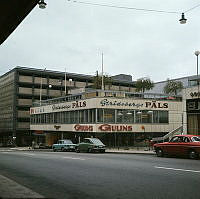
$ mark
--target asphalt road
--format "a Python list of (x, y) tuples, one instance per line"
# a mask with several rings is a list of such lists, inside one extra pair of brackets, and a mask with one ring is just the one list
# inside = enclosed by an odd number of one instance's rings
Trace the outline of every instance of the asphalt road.
[(9, 178), (48, 198), (91, 199), (105, 198), (112, 199), (179, 199), (195, 199), (200, 198), (200, 160), (195, 160), (172, 158), (159, 158), (153, 155), (114, 154), (93, 154), (66, 152), (58, 152), (12, 151), (0, 151), (0, 174)]

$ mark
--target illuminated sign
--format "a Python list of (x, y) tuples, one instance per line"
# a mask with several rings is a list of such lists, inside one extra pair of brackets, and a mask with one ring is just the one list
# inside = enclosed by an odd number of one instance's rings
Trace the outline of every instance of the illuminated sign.
[(128, 125), (114, 125), (104, 124), (100, 126), (99, 125), (99, 129), (100, 131), (109, 132), (131, 132), (132, 130), (132, 126)]
[(56, 105), (56, 104), (52, 106), (52, 111), (66, 109), (74, 108), (72, 109), (77, 108), (86, 107), (86, 101), (82, 101), (84, 102), (80, 101), (79, 103), (79, 101), (75, 101), (77, 102), (74, 102), (70, 104), (64, 104)]
[(151, 101), (153, 102), (145, 102), (145, 107), (148, 108), (168, 108), (168, 103), (164, 103), (158, 102), (158, 103), (155, 101)]
[(200, 92), (191, 92), (190, 95), (192, 97), (200, 97)]
[(133, 102), (124, 102), (115, 100), (113, 101), (109, 101), (108, 99), (104, 99), (100, 101), (101, 106), (110, 106), (125, 107), (135, 107), (140, 108), (138, 107), (143, 107), (143, 104), (141, 103), (137, 103), (137, 104)]
[(129, 102), (125, 102), (117, 100), (112, 100), (104, 99), (100, 101), (101, 106), (109, 106), (122, 107), (139, 108), (144, 107), (149, 108), (153, 108), (157, 109), (162, 108), (168, 108), (168, 103), (157, 102), (155, 101), (140, 103)]
[(74, 127), (75, 131), (88, 132), (94, 131), (93, 130), (93, 126), (89, 125), (82, 125), (76, 124)]

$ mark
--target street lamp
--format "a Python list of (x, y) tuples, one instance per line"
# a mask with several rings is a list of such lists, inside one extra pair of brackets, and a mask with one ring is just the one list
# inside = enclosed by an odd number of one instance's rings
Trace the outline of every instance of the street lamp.
[(187, 20), (184, 15), (184, 13), (182, 13), (181, 17), (180, 21), (179, 19), (180, 24), (185, 24)]
[(42, 79), (43, 81), (42, 73), (46, 71), (46, 67), (42, 72), (41, 75), (40, 88), (40, 105), (41, 107), (42, 95), (42, 86), (43, 82)]
[(195, 54), (197, 58), (197, 79), (198, 91), (199, 93), (199, 86), (198, 73), (198, 57), (200, 53), (200, 51), (195, 51), (194, 55)]
[(44, 1), (45, 0), (40, 0), (38, 3), (40, 9), (45, 9), (47, 5)]

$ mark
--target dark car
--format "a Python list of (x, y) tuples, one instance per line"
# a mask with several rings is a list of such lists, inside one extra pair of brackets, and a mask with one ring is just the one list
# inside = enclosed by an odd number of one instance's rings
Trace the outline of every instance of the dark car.
[(194, 135), (177, 135), (173, 137), (172, 137), (170, 141), (168, 142), (154, 144), (154, 149), (158, 157), (161, 157), (165, 155), (184, 156), (194, 159), (198, 158), (200, 155), (200, 136)]
[(76, 152), (100, 152), (104, 153), (105, 151), (105, 145), (97, 138), (84, 138), (83, 142), (82, 142), (78, 144), (77, 144), (76, 148)]

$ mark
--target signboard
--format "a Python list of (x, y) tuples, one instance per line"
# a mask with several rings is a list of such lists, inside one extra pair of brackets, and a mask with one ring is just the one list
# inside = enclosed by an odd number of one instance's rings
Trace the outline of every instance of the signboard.
[(130, 125), (116, 125), (112, 124), (114, 125), (106, 124), (102, 124), (104, 125), (100, 125), (98, 128), (99, 131), (104, 132), (132, 132), (132, 126)]

